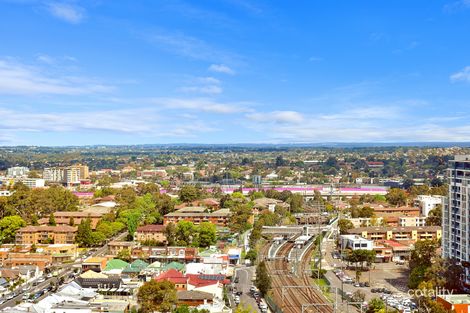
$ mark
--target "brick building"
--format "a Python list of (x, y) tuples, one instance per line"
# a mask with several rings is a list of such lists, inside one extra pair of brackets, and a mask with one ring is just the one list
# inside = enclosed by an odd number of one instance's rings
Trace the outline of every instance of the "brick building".
[(77, 227), (67, 226), (63, 225), (51, 226), (28, 226), (21, 228), (17, 231), (15, 240), (16, 244), (40, 244), (44, 243), (65, 244), (73, 244), (75, 241), (75, 236), (77, 231)]

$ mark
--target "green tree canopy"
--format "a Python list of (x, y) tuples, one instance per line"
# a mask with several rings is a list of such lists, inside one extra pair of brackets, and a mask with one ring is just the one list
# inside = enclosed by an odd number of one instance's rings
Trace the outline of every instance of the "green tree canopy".
[(12, 215), (14, 216), (9, 216), (5, 217), (0, 220), (0, 242), (3, 243), (9, 243), (14, 242), (16, 233), (17, 230), (25, 226), (26, 226), (26, 222), (21, 217), (17, 215)]
[(258, 265), (256, 269), (256, 279), (255, 283), (256, 287), (260, 290), (261, 294), (264, 295), (271, 289), (271, 279), (268, 273), (267, 266), (264, 260), (258, 264)]
[(137, 300), (141, 308), (142, 312), (147, 313), (151, 313), (155, 311), (166, 313), (171, 312), (177, 301), (176, 289), (174, 284), (168, 281), (164, 281), (158, 282), (154, 280), (150, 280), (149, 282), (145, 282), (139, 289), (137, 295)]
[(354, 228), (354, 226), (352, 222), (350, 220), (346, 219), (341, 219), (338, 221), (338, 225), (340, 232), (340, 234), (344, 234), (348, 232), (347, 231), (353, 228)]
[(198, 243), (200, 247), (208, 247), (215, 244), (217, 239), (216, 232), (216, 226), (213, 224), (209, 222), (203, 222), (197, 227), (198, 237)]

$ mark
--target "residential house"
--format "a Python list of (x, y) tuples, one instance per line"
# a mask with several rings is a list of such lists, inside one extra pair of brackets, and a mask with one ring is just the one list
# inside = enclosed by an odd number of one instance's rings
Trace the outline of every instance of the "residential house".
[(88, 258), (82, 262), (82, 272), (85, 272), (91, 270), (95, 272), (99, 272), (103, 271), (106, 267), (106, 266), (108, 259), (103, 257), (91, 257), (89, 258)]

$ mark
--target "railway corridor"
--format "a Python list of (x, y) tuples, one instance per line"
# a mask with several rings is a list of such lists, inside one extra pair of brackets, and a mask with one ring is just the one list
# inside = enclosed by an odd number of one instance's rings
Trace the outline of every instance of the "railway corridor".
[(309, 268), (311, 255), (313, 251), (313, 245), (305, 253), (300, 263), (300, 270), (297, 278), (291, 274), (291, 266), (293, 265), (286, 260), (290, 250), (295, 246), (290, 242), (286, 242), (279, 250), (273, 261), (266, 261), (267, 267), (272, 279), (273, 298), (278, 306), (282, 309), (284, 313), (302, 313), (302, 305), (311, 305), (303, 311), (306, 313), (316, 312), (323, 313), (333, 313), (333, 304), (327, 300), (320, 291), (315, 289), (313, 281), (304, 270)]

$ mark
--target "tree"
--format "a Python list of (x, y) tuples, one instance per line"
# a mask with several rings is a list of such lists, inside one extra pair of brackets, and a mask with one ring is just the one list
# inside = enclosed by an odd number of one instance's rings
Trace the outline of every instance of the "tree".
[(232, 231), (236, 233), (242, 233), (250, 229), (252, 225), (249, 222), (250, 218), (252, 215), (252, 208), (245, 204), (238, 204), (231, 209), (231, 213), (230, 219), (229, 226)]
[(191, 185), (186, 185), (182, 186), (178, 193), (179, 199), (183, 202), (191, 202), (195, 200), (199, 199), (200, 195), (199, 191), (195, 186)]
[(245, 258), (249, 260), (250, 260), (251, 264), (254, 264), (257, 258), (257, 251), (255, 249), (251, 249), (246, 253)]
[(363, 291), (359, 290), (358, 290), (354, 292), (352, 296), (352, 300), (356, 302), (364, 302), (365, 298), (365, 293)]
[(366, 206), (359, 209), (359, 216), (357, 217), (364, 218), (373, 218), (371, 217), (375, 216), (375, 212), (373, 208)]
[(182, 220), (177, 223), (176, 228), (176, 236), (177, 244), (179, 245), (186, 246), (190, 245), (195, 237), (196, 233), (196, 229), (195, 225), (191, 222)]
[(17, 230), (25, 226), (26, 226), (26, 222), (19, 216), (18, 215), (14, 215), (12, 216), (7, 216), (0, 220), (0, 242), (3, 243), (9, 243), (14, 241)]
[(91, 233), (91, 246), (96, 246), (100, 245), (106, 240), (106, 236), (102, 233), (97, 231), (95, 231)]
[(174, 284), (168, 281), (163, 281), (159, 282), (152, 280), (144, 283), (139, 289), (137, 295), (137, 300), (141, 307), (142, 312), (146, 313), (150, 313), (156, 311), (162, 312), (166, 313), (171, 311), (177, 302), (177, 298), (176, 289)]
[(51, 226), (56, 226), (56, 224), (55, 217), (53, 213), (50, 213), (49, 218), (48, 225)]
[(175, 239), (176, 237), (176, 228), (174, 223), (170, 223), (166, 225), (165, 230), (165, 234), (167, 242), (168, 245), (171, 246), (175, 245), (176, 241)]
[(434, 209), (430, 210), (427, 218), (426, 219), (426, 225), (429, 226), (441, 226), (442, 224), (442, 205), (438, 204)]
[(131, 260), (131, 253), (129, 249), (125, 248), (118, 252), (117, 256), (115, 257), (117, 258), (127, 262), (130, 262)]
[(386, 198), (389, 203), (397, 206), (406, 205), (407, 199), (407, 195), (405, 191), (401, 189), (397, 188), (393, 188), (389, 190), (390, 191), (386, 194)]
[(86, 219), (82, 220), (80, 224), (78, 225), (77, 232), (75, 239), (76, 243), (80, 245), (81, 246), (88, 247), (92, 245), (93, 245), (93, 238), (91, 226), (91, 222), (90, 217)]
[(39, 225), (38, 220), (38, 218), (36, 214), (33, 214), (31, 217), (31, 225), (36, 226), (38, 226)]
[(338, 221), (338, 225), (340, 232), (340, 234), (344, 234), (348, 232), (347, 231), (353, 228), (354, 228), (354, 226), (352, 222), (350, 220), (346, 219), (341, 219)]
[(198, 242), (200, 247), (208, 247), (215, 244), (217, 239), (216, 232), (216, 226), (213, 224), (209, 222), (203, 222), (197, 227), (198, 237)]
[(238, 305), (233, 312), (234, 313), (254, 313), (258, 311), (256, 310), (255, 310), (251, 307)]
[(276, 157), (275, 164), (276, 167), (285, 166), (289, 163), (285, 160), (284, 160), (283, 156), (280, 155)]
[(421, 266), (428, 267), (432, 264), (433, 259), (437, 256), (436, 250), (439, 246), (438, 241), (428, 240), (424, 240), (420, 241), (417, 241), (415, 244), (414, 250), (412, 251), (409, 264), (411, 269)]
[(290, 205), (291, 212), (296, 213), (300, 211), (302, 209), (304, 202), (303, 196), (300, 194), (292, 194), (288, 200), (288, 201)]
[(261, 261), (258, 265), (256, 269), (256, 279), (255, 284), (256, 286), (260, 291), (263, 296), (271, 289), (271, 279), (268, 273), (267, 268), (265, 261)]
[(385, 312), (385, 303), (379, 298), (374, 298), (370, 301), (369, 301), (366, 313), (382, 313), (382, 311)]

